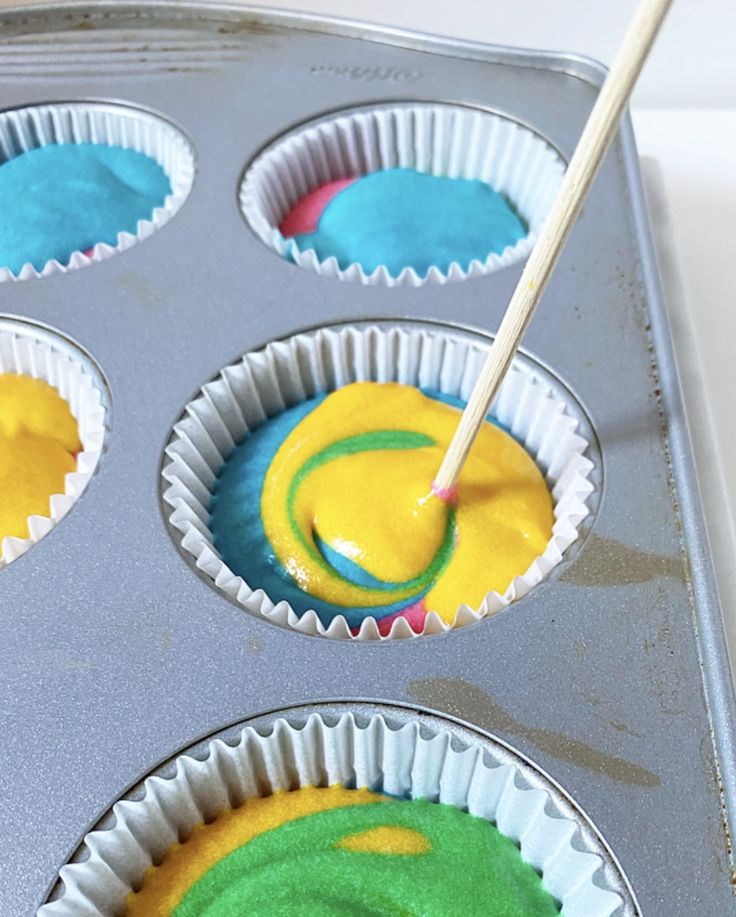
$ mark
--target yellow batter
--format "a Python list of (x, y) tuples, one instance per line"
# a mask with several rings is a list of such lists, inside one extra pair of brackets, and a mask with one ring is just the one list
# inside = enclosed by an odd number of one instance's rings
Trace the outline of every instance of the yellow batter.
[[(239, 808), (224, 810), (211, 824), (196, 824), (185, 844), (172, 844), (159, 867), (149, 867), (145, 872), (141, 891), (127, 896), (126, 913), (130, 917), (169, 917), (188, 890), (222, 859), (260, 834), (274, 829), (291, 820), (335, 808), (384, 801), (389, 798), (364, 789), (350, 790), (336, 784), (328, 788), (305, 787), (295, 792), (280, 792), (268, 797), (256, 797), (246, 800)], [(398, 829), (386, 828), (383, 843), (401, 844), (402, 836), (394, 834)], [(350, 849), (371, 849), (359, 845)]]
[(29, 538), (28, 519), (31, 515), (49, 516), (52, 494), (65, 492), (65, 475), (76, 468), (75, 456), (81, 449), (77, 424), (66, 401), (46, 382), (26, 376), (7, 373), (0, 375), (0, 510), (0, 542), (7, 536)]

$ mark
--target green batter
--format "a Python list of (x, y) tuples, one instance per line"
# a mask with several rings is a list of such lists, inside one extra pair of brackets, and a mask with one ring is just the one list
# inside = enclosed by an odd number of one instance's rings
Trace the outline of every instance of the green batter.
[[(549, 917), (561, 913), (555, 899), (543, 889), (538, 873), (522, 860), (518, 847), (487, 821), (448, 805), (368, 796), (377, 800), (347, 806), (343, 800), (328, 799), (332, 790), (355, 795), (366, 791), (345, 791), (343, 788), (317, 789), (277, 794), (259, 802), (272, 800), (282, 809), (275, 827), (261, 832), (218, 859), (216, 847), (222, 849), (214, 831), (207, 847), (207, 831), (218, 824), (202, 826), (193, 846), (212, 864), (161, 910), (155, 904), (167, 900), (164, 892), (173, 890), (164, 875), (154, 875), (168, 864), (151, 871), (151, 887), (145, 905), (129, 899), (128, 914), (173, 914), (173, 917), (239, 917), (239, 915), (274, 915), (274, 917), (332, 917), (332, 915), (416, 915), (416, 917), (448, 917), (448, 915), (490, 915), (490, 917)], [(288, 819), (289, 797), (324, 794), (329, 808)], [(223, 842), (225, 849), (233, 843), (233, 816), (237, 817), (241, 809), (227, 814), (232, 824), (219, 826), (230, 839)], [(177, 847), (178, 873), (188, 865), (182, 858), (189, 842)], [(256, 805), (242, 817), (258, 822), (260, 814)]]

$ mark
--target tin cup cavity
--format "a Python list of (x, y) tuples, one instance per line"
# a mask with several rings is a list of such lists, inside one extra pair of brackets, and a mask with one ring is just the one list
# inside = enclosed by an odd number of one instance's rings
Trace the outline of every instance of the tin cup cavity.
[(119, 232), (115, 246), (100, 242), (87, 252), (75, 251), (66, 264), (50, 259), (40, 271), (28, 262), (16, 274), (7, 267), (0, 266), (0, 282), (42, 277), (77, 269), (108, 258), (146, 238), (167, 222), (182, 206), (192, 187), (195, 168), (194, 152), (189, 142), (180, 131), (167, 121), (151, 113), (128, 106), (112, 103), (70, 102), (55, 104), (37, 105), (0, 112), (0, 163), (8, 161), (30, 150), (53, 144), (99, 144), (129, 149), (145, 154), (159, 164), (170, 181), (171, 191), (162, 205), (154, 209), (149, 219), (139, 219), (135, 233)]
[[(336, 279), (388, 286), (438, 284), (484, 275), (524, 259), (529, 254), (564, 174), (565, 164), (555, 149), (541, 136), (511, 118), (477, 108), (452, 104), (411, 102), (362, 107), (315, 120), (285, 135), (266, 148), (247, 168), (240, 189), (240, 205), (246, 219), (264, 243), (299, 266)], [(301, 198), (325, 183), (398, 166), (440, 176), (483, 180), (509, 200), (528, 228), (528, 234), (499, 254), (491, 252), (484, 261), (474, 260), (466, 270), (455, 261), (446, 272), (433, 266), (424, 277), (409, 266), (393, 277), (384, 265), (367, 275), (358, 263), (342, 269), (334, 256), (320, 261), (314, 249), (301, 250), (294, 239), (286, 239), (278, 229), (283, 218)]]
[(401, 382), (467, 400), (490, 347), (490, 339), (428, 323), (383, 322), (332, 326), (294, 335), (248, 353), (209, 382), (186, 407), (167, 444), (162, 471), (163, 503), (171, 534), (180, 551), (218, 591), (243, 608), (274, 623), (311, 635), (364, 640), (395, 639), (443, 632), (478, 621), (518, 599), (543, 580), (562, 559), (564, 552), (577, 539), (581, 524), (592, 515), (598, 464), (587, 455), (595, 450), (580, 431), (582, 411), (567, 390), (552, 381), (539, 366), (525, 358), (517, 358), (490, 412), (528, 451), (542, 471), (552, 494), (555, 519), (551, 538), (543, 554), (510, 583), (504, 594), (489, 591), (479, 609), (461, 605), (451, 626), (429, 609), (420, 635), (401, 616), (394, 621), (388, 634), (381, 634), (376, 618), (366, 618), (355, 636), (342, 614), (325, 627), (313, 610), (299, 616), (287, 601), (265, 593), (258, 583), (248, 583), (227, 566), (217, 552), (209, 526), (211, 491), (221, 468), (236, 445), (265, 420), (321, 392), (328, 392), (355, 381)]
[(35, 515), (28, 518), (29, 538), (5, 537), (0, 545), (0, 570), (27, 551), (63, 519), (85, 490), (94, 474), (102, 454), (106, 429), (107, 401), (106, 386), (98, 369), (86, 355), (59, 334), (28, 322), (0, 316), (0, 374), (15, 373), (43, 380), (55, 388), (68, 404), (78, 426), (82, 450), (77, 454), (75, 471), (66, 474), (64, 492), (50, 496), (48, 516)]
[(306, 707), (259, 717), (234, 726), (197, 744), (169, 761), (116, 802), (85, 839), (70, 862), (60, 869), (60, 879), (38, 917), (86, 916), (109, 917), (123, 913), (127, 894), (140, 888), (146, 868), (160, 863), (171, 844), (185, 842), (196, 824), (212, 822), (223, 810), (240, 806), (246, 799), (309, 786), (363, 787), (396, 796), (448, 804), (488, 820), (519, 846), (522, 858), (537, 870), (546, 889), (559, 901), (566, 917), (629, 917), (639, 914), (633, 895), (610, 850), (585, 815), (539, 770), (503, 742), (430, 714), (378, 705), (344, 703)]

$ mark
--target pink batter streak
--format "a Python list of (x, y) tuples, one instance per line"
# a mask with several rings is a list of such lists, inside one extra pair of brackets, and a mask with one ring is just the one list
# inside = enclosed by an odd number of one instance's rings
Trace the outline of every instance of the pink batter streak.
[(442, 488), (437, 486), (434, 481), (431, 488), (433, 494), (443, 502), (453, 506), (457, 503), (458, 488), (456, 484), (449, 488)]
[[(426, 616), (426, 609), (423, 599), (402, 610), (391, 615), (387, 616), (376, 622), (381, 636), (388, 636), (393, 623), (397, 618), (402, 617), (407, 620), (412, 630), (418, 634), (422, 632)], [(361, 627), (351, 629), (352, 636), (357, 636)]]
[(308, 194), (299, 201), (286, 216), (281, 223), (279, 229), (284, 237), (291, 237), (302, 234), (316, 232), (318, 225), (318, 221), (326, 207), (337, 194), (356, 181), (356, 177), (333, 181), (321, 186)]

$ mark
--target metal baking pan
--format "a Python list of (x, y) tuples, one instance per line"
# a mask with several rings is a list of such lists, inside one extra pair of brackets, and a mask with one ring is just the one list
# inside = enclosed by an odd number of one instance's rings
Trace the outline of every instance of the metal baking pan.
[(41, 542), (0, 573), (0, 697), (3, 725), (0, 779), (5, 853), (0, 868), (0, 914), (34, 914), (85, 833), (120, 794), (180, 748), (233, 722), (285, 707), (350, 699), (423, 707), (504, 739), (560, 783), (592, 820), (620, 862), (645, 915), (721, 915), (732, 909), (734, 876), (729, 823), (735, 810), (734, 705), (721, 619), (630, 124), (623, 125), (526, 338), (525, 348), (571, 389), (591, 420), (602, 458), (601, 502), (589, 532), (547, 580), (507, 612), (447, 635), (381, 645), (362, 645), (301, 636), (247, 615), (218, 594), (184, 562), (166, 530), (160, 505), (159, 469), (171, 426), (194, 391), (241, 352), (309, 325), (367, 319), (433, 320), (492, 333), (520, 273), (520, 264), (465, 283), (397, 289), (342, 283), (299, 269), (266, 249), (241, 218), (235, 194), (243, 168), (265, 144), (294, 125), (340, 108), (396, 100), (444, 100), (483, 106), (533, 126), (568, 159), (604, 74), (598, 64), (576, 57), (465, 44), (328, 20), (216, 5), (100, 3), (6, 10), (0, 19), (2, 107), (67, 100), (116, 101), (157, 112), (180, 126), (195, 146), (198, 170), (191, 196), (171, 222), (138, 246), (87, 269), (0, 286), (0, 312), (50, 325), (80, 343), (99, 364), (110, 386), (111, 428), (97, 475), (70, 515)]

